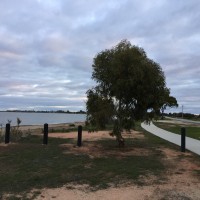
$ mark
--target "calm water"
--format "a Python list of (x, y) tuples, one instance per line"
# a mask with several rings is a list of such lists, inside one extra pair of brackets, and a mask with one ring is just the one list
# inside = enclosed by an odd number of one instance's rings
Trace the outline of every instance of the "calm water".
[(0, 124), (3, 124), (4, 127), (8, 120), (12, 120), (11, 125), (16, 125), (17, 123), (17, 118), (20, 118), (21, 122), (22, 121), (20, 125), (41, 125), (45, 123), (51, 124), (64, 123), (85, 122), (86, 116), (85, 114), (75, 114), (57, 113), (32, 113), (14, 112), (0, 112)]

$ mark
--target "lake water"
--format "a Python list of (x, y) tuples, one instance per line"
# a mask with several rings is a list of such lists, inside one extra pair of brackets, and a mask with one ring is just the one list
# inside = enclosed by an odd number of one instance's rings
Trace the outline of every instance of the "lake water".
[(86, 115), (84, 114), (76, 114), (58, 113), (34, 113), (16, 112), (0, 112), (0, 124), (3, 124), (4, 127), (8, 121), (9, 120), (11, 120), (11, 125), (17, 125), (17, 118), (20, 118), (21, 122), (22, 121), (20, 125), (43, 125), (44, 123), (53, 124), (65, 123), (84, 122), (86, 119)]

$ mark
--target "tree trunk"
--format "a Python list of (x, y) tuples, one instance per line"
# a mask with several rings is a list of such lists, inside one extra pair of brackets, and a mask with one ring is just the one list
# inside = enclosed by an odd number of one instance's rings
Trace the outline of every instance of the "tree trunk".
[(121, 136), (117, 137), (117, 140), (119, 148), (126, 146), (125, 145), (125, 141), (121, 134), (119, 135)]
[(162, 121), (164, 118), (164, 108), (161, 108), (162, 113), (161, 117)]

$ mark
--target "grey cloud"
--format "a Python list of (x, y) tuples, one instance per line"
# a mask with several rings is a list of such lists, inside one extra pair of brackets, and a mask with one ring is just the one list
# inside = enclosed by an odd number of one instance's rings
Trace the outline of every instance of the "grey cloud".
[(0, 18), (1, 22), (0, 33), (0, 68), (1, 72), (0, 89), (1, 100), (0, 101), (0, 109), (7, 109), (11, 107), (32, 107), (52, 109), (52, 107), (69, 105), (70, 106), (84, 109), (85, 92), (95, 84), (91, 79), (93, 57), (99, 52), (115, 45), (122, 39), (127, 39), (136, 45), (143, 47), (148, 56), (160, 64), (166, 75), (167, 84), (171, 89), (172, 94), (176, 97), (181, 105), (184, 104), (192, 112), (200, 112), (199, 99), (199, 90), (200, 80), (198, 75), (200, 72), (199, 61), (200, 39), (200, 26), (199, 15), (200, 3), (196, 0), (186, 1), (146, 0), (142, 1), (138, 0), (131, 1), (127, 0), (112, 1), (102, 0), (104, 1), (92, 0), (85, 2), (80, 0), (72, 1), (23, 0), (17, 1), (8, 0), (0, 2)]
[(84, 107), (84, 100), (82, 99), (60, 99), (58, 98), (55, 104), (55, 99), (53, 98), (44, 98), (22, 97), (11, 97), (13, 98), (6, 97), (2, 97), (0, 101), (0, 109), (2, 109), (6, 106), (12, 109), (24, 109), (31, 108), (37, 110), (47, 110), (44, 108), (50, 108), (50, 110), (56, 110), (60, 107), (66, 108), (63, 110), (65, 110), (68, 108), (70, 108), (75, 111), (82, 109), (83, 111)]

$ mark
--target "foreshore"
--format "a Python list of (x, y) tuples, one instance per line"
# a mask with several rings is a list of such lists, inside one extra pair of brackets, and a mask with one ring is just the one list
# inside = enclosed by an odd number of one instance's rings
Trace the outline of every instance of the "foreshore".
[[(76, 122), (72, 123), (66, 123), (52, 124), (48, 124), (48, 127), (51, 128), (57, 128), (57, 129), (61, 128), (65, 128), (76, 127), (80, 125), (84, 126), (83, 125), (86, 123), (84, 122)], [(39, 129), (43, 129), (44, 127), (44, 125), (20, 125), (19, 128), (22, 131), (34, 130)], [(15, 125), (14, 127), (16, 127)]]

